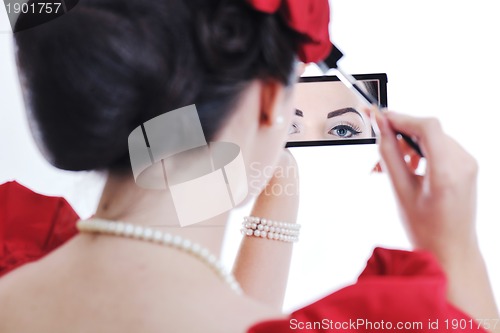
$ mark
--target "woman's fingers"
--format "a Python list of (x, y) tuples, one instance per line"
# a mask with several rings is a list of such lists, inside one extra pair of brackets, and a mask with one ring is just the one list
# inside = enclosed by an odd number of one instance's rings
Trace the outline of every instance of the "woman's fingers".
[(441, 163), (446, 151), (446, 145), (444, 141), (445, 135), (439, 121), (434, 118), (417, 118), (410, 116), (392, 112), (384, 113), (387, 117), (391, 127), (394, 131), (404, 133), (411, 137), (416, 139), (424, 155), (429, 163), (434, 163), (438, 165)]
[(409, 169), (405, 160), (394, 131), (392, 129), (387, 118), (381, 114), (377, 114), (376, 117), (377, 124), (380, 132), (379, 143), (379, 147), (382, 158), (383, 159), (384, 167), (388, 172), (398, 197), (403, 198), (412, 193), (414, 188), (414, 175)]
[[(400, 145), (400, 148), (404, 156), (404, 159), (407, 164), (407, 165), (414, 174), (419, 167), (422, 157), (417, 153), (403, 140), (398, 140)], [(381, 162), (379, 160), (372, 169), (371, 172), (376, 173), (382, 173), (383, 171)]]
[(426, 158), (426, 177), (433, 188), (437, 188), (459, 180), (463, 175), (463, 169), (471, 169), (468, 173), (473, 176), (478, 173), (475, 161), (457, 142), (444, 133), (438, 120), (433, 118), (420, 119), (405, 115), (389, 112), (387, 118), (391, 126), (395, 131), (399, 131), (416, 138), (420, 147)]

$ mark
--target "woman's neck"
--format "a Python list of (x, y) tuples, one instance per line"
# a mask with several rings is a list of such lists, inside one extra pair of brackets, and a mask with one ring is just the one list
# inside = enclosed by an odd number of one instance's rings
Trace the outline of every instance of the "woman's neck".
[(224, 235), (228, 214), (226, 213), (200, 223), (185, 227), (181, 227), (178, 219), (171, 195), (168, 190), (149, 190), (140, 188), (134, 181), (133, 177), (129, 175), (114, 173), (110, 173), (105, 186), (96, 212), (94, 217), (110, 220), (117, 220), (129, 223), (145, 225), (189, 239), (206, 247), (213, 253), (217, 255), (220, 254), (222, 242)]

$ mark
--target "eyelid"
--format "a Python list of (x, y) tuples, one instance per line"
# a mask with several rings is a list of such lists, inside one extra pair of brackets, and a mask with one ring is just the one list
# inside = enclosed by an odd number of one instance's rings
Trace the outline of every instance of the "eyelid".
[(361, 127), (358, 125), (348, 121), (341, 121), (333, 125), (330, 125), (331, 130), (332, 129), (339, 126), (346, 126), (351, 128), (357, 131), (362, 131)]
[(341, 126), (348, 127), (354, 134), (358, 134), (362, 133), (362, 131), (359, 127), (355, 126), (353, 126), (346, 124), (339, 124), (334, 126), (329, 130), (331, 131)]
[[(337, 126), (347, 126), (357, 130), (358, 131), (362, 131), (362, 127), (358, 124), (349, 120), (341, 119), (337, 119), (339, 120), (331, 121), (328, 125), (327, 123), (327, 128), (330, 130)], [(334, 120), (334, 118), (330, 118), (330, 120)]]

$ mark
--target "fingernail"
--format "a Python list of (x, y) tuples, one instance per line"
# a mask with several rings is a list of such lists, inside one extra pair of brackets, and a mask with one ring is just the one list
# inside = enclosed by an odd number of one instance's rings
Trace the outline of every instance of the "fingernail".
[(382, 169), (380, 163), (377, 163), (373, 168), (371, 171), (371, 173), (381, 173), (382, 171)]

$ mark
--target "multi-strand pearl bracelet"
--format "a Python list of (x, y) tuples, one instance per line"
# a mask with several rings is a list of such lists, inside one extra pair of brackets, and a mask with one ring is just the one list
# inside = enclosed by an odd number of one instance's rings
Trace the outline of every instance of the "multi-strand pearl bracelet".
[(265, 238), (272, 240), (278, 240), (288, 242), (297, 242), (301, 226), (299, 224), (274, 221), (258, 217), (250, 216), (244, 218), (242, 225), (241, 233), (246, 236), (251, 236)]

